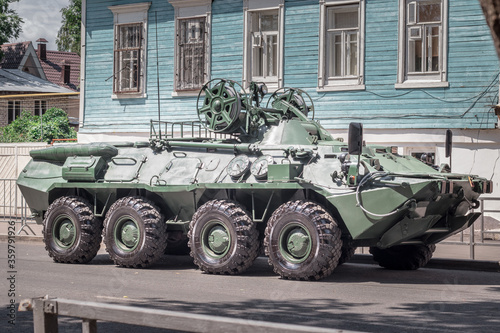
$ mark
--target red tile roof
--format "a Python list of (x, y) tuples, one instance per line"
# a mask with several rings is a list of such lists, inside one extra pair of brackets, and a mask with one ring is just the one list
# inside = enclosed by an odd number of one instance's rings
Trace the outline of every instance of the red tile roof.
[[(46, 50), (46, 60), (39, 59), (47, 80), (60, 86), (75, 91), (79, 91), (80, 69), (80, 57), (77, 53), (69, 52)], [(3, 59), (0, 62), (0, 68), (7, 69), (18, 69), (21, 62), (31, 42), (25, 42), (1, 45), (1, 49), (4, 55)], [(64, 83), (64, 79), (61, 74), (63, 61), (64, 63), (70, 66), (70, 79), (69, 83)], [(40, 38), (38, 41), (43, 42), (46, 40)]]
[[(41, 64), (48, 81), (52, 82), (61, 86), (75, 91), (79, 91), (80, 67), (80, 57), (77, 53), (69, 52), (55, 51), (47, 50), (46, 55), (47, 59), (45, 60), (40, 59)], [(70, 66), (70, 82), (67, 84), (64, 83), (64, 79), (61, 75), (63, 61)]]
[(1, 45), (1, 50), (4, 55), (0, 62), (0, 68), (7, 69), (18, 69), (26, 51), (28, 47), (31, 42), (27, 42), (8, 44)]

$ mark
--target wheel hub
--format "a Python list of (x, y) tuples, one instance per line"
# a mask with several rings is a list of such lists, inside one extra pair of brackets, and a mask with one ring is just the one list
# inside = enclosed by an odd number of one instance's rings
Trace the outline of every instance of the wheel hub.
[(222, 109), (222, 103), (221, 99), (217, 98), (213, 100), (212, 107), (212, 111), (213, 109), (216, 113), (220, 113)]
[(124, 245), (130, 248), (132, 248), (137, 244), (139, 233), (137, 226), (131, 221), (129, 221), (124, 224), (121, 231), (121, 240)]
[(62, 245), (66, 246), (70, 246), (74, 240), (76, 232), (75, 231), (74, 226), (72, 222), (68, 220), (64, 220), (66, 221), (62, 222), (59, 228), (58, 233), (58, 239), (61, 243)]
[(221, 226), (216, 226), (211, 229), (208, 235), (208, 245), (211, 250), (217, 254), (222, 254), (227, 250), (229, 243), (229, 236), (226, 229)]
[(306, 232), (301, 228), (296, 228), (290, 232), (287, 241), (287, 248), (289, 253), (296, 258), (300, 258), (304, 257), (307, 253), (309, 249), (310, 239)]

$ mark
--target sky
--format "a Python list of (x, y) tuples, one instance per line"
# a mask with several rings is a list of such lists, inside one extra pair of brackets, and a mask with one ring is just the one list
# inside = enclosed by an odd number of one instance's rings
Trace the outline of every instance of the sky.
[(49, 42), (46, 49), (51, 50), (57, 50), (56, 42), (57, 33), (61, 25), (62, 17), (60, 9), (69, 5), (70, 0), (47, 0), (43, 1), (37, 0), (20, 0), (19, 2), (15, 2), (10, 4), (9, 8), (15, 10), (24, 21), (21, 34), (16, 40), (11, 40), (10, 43), (18, 42), (31, 41), (35, 44), (34, 46), (36, 49), (36, 40), (40, 38), (46, 38)]

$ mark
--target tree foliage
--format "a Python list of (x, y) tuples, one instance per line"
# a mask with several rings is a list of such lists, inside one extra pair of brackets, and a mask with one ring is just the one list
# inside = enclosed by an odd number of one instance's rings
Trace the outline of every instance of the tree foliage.
[(66, 51), (80, 53), (81, 29), (81, 10), (82, 0), (70, 0), (70, 4), (68, 6), (61, 9), (62, 17), (62, 25), (58, 32), (56, 43), (59, 51)]
[(76, 131), (70, 127), (67, 115), (64, 110), (56, 108), (50, 108), (42, 117), (33, 115), (28, 111), (23, 111), (21, 116), (5, 127), (0, 129), (0, 142), (49, 142), (53, 139), (61, 139), (76, 138)]
[(22, 18), (19, 17), (15, 10), (9, 9), (9, 5), (14, 2), (18, 2), (20, 0), (0, 0), (0, 45), (7, 43), (10, 39), (14, 38), (18, 38), (21, 31), (22, 31), (21, 24), (24, 22)]

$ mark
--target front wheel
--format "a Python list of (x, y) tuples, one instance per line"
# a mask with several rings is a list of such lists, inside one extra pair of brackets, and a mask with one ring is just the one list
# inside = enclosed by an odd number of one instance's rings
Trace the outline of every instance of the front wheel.
[(188, 235), (189, 240), (188, 244), (191, 250), (190, 254), (193, 258), (196, 265), (203, 271), (207, 273), (218, 274), (240, 274), (250, 267), (257, 256), (259, 247), (258, 234), (254, 224), (249, 216), (239, 204), (226, 200), (212, 200), (200, 207), (193, 216)]
[(43, 223), (43, 238), (46, 249), (55, 262), (64, 263), (88, 263), (95, 257), (99, 249), (101, 240), (102, 221), (94, 216), (92, 207), (84, 198), (73, 196), (57, 198), (48, 208)]
[(150, 201), (141, 197), (127, 197), (117, 200), (110, 208), (105, 218), (103, 236), (106, 249), (114, 263), (120, 266), (125, 267), (145, 268), (150, 266), (163, 256), (166, 245), (166, 225), (157, 207)]
[(424, 266), (429, 262), (436, 248), (435, 244), (426, 245), (421, 244), (417, 245), (400, 245), (382, 249), (375, 247), (370, 247), (370, 252), (373, 256), (373, 259), (382, 267), (395, 270), (415, 270)]
[(264, 241), (265, 251), (269, 258), (269, 263), (277, 274), (283, 278), (299, 280), (318, 280), (329, 276), (338, 264), (341, 253), (341, 231), (330, 214), (316, 203), (307, 201), (290, 201), (280, 206), (271, 217), (266, 228)]

